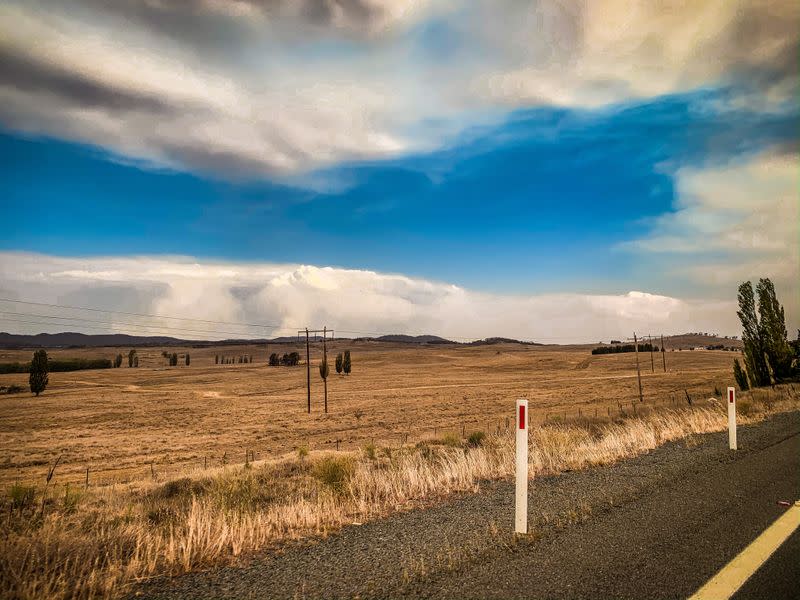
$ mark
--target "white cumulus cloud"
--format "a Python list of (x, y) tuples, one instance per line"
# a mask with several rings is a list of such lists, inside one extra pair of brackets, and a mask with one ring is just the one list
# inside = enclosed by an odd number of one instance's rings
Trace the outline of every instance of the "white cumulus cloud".
[[(472, 339), (495, 336), (557, 343), (607, 341), (637, 333), (679, 333), (687, 331), (715, 331), (726, 334), (738, 333), (734, 301), (689, 300), (636, 291), (618, 294), (576, 294), (510, 295), (482, 293), (454, 285), (395, 274), (308, 265), (205, 262), (186, 257), (71, 258), (15, 252), (0, 253), (0, 297), (42, 303), (238, 323), (271, 324), (270, 329), (96, 313), (0, 301), (0, 328), (23, 332), (76, 330), (90, 333), (110, 330), (138, 334), (170, 334), (201, 339), (231, 337), (233, 332), (255, 337), (295, 334), (298, 327), (327, 325), (345, 336), (388, 333), (435, 334), (456, 339)], [(85, 319), (73, 321), (44, 318), (52, 315)], [(115, 323), (110, 327), (93, 321), (110, 321)], [(149, 329), (130, 325), (149, 325)], [(177, 329), (195, 329), (194, 333)]]

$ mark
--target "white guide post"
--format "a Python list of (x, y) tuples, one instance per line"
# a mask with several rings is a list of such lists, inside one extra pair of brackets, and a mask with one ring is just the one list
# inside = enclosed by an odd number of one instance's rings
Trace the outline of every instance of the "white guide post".
[(729, 447), (732, 451), (737, 449), (736, 409), (735, 396), (735, 387), (727, 387), (728, 399), (728, 417), (729, 439)]
[(527, 534), (528, 467), (528, 427), (529, 423), (528, 412), (528, 400), (519, 398), (516, 402), (517, 423), (516, 432), (516, 485), (515, 508), (515, 533)]

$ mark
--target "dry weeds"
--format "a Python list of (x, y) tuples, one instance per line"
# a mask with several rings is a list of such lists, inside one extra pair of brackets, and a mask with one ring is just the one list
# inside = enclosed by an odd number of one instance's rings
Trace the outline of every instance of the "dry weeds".
[[(174, 575), (215, 564), (231, 562), (244, 555), (264, 551), (290, 540), (324, 535), (354, 521), (362, 521), (421, 504), (454, 492), (475, 490), (482, 480), (509, 477), (513, 468), (513, 437), (506, 433), (486, 437), (480, 445), (423, 442), (411, 447), (345, 453), (313, 452), (308, 456), (186, 472), (183, 477), (164, 482), (141, 482), (94, 487), (82, 491), (66, 484), (32, 491), (24, 485), (13, 486), (4, 500), (0, 557), (0, 588), (5, 596), (23, 599), (58, 598), (115, 598), (125, 593), (133, 582), (160, 575)], [(606, 464), (651, 450), (664, 442), (724, 429), (727, 424), (723, 406), (706, 408), (667, 409), (617, 421), (535, 427), (531, 429), (530, 477)], [(768, 402), (752, 399), (744, 423), (762, 419), (771, 412), (798, 408), (794, 394), (774, 392)]]

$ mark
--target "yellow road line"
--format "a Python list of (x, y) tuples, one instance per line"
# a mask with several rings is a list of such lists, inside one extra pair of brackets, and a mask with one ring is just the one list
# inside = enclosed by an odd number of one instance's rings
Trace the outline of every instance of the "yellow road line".
[(800, 525), (800, 501), (798, 501), (771, 525), (757, 538), (732, 560), (718, 573), (697, 591), (689, 600), (728, 600), (745, 582), (780, 546)]

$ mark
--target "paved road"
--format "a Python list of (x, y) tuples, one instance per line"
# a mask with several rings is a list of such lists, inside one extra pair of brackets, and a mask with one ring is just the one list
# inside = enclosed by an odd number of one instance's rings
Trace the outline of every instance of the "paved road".
[[(478, 494), (461, 496), (437, 507), (401, 514), (359, 527), (350, 527), (320, 543), (290, 548), (281, 555), (257, 560), (243, 567), (222, 569), (148, 584), (137, 592), (149, 598), (355, 598), (685, 598), (693, 593), (785, 511), (777, 501), (800, 499), (800, 413), (791, 413), (739, 430), (739, 452), (727, 451), (727, 433), (704, 435), (690, 442), (670, 443), (649, 454), (615, 465), (533, 481), (528, 506), (535, 536), (517, 541), (508, 533), (512, 518), (513, 487), (507, 482), (489, 484)], [(797, 597), (795, 584), (800, 560), (800, 540), (796, 533), (738, 593), (737, 599)]]

